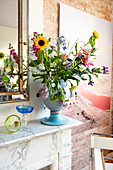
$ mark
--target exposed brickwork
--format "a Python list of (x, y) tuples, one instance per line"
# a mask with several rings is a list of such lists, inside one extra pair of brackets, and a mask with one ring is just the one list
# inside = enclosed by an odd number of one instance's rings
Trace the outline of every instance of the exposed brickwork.
[(112, 8), (113, 2), (109, 0), (76, 0), (43, 0), (44, 12), (44, 34), (48, 37), (56, 38), (58, 36), (59, 18), (59, 3), (61, 2), (86, 12), (92, 14), (96, 16), (107, 20), (110, 21), (112, 20)]
[(72, 150), (73, 154), (72, 159), (72, 170), (81, 170), (81, 169), (89, 164), (89, 147), (90, 137), (90, 133), (96, 132), (101, 133), (110, 133), (111, 131), (111, 125), (106, 125), (108, 126), (104, 125), (106, 126), (101, 126), (94, 129), (89, 130), (82, 133), (76, 134), (72, 136)]
[[(43, 5), (44, 9), (43, 14), (44, 14), (43, 19), (44, 27), (44, 35), (47, 37), (52, 37), (53, 41), (58, 36), (59, 24), (59, 3), (61, 2), (91, 14), (93, 14), (93, 15), (113, 22), (113, 0), (43, 0)], [(93, 129), (77, 133), (74, 132), (74, 130), (73, 128), (72, 135), (72, 153), (73, 151), (72, 160), (72, 170), (80, 170), (84, 167), (88, 165), (89, 161), (89, 137), (91, 132), (110, 133), (112, 132), (111, 126), (111, 122), (108, 123), (94, 128)], [(113, 97), (113, 74), (112, 76), (112, 99)], [(113, 113), (112, 107), (113, 105), (113, 100), (111, 100), (111, 113)]]

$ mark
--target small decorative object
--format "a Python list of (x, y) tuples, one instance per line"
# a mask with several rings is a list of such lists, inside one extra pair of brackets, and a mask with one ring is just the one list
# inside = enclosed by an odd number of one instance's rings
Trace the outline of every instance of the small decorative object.
[(17, 132), (21, 127), (21, 120), (19, 116), (15, 115), (11, 115), (7, 117), (5, 121), (5, 127), (8, 132), (13, 133)]
[(27, 114), (32, 112), (34, 109), (34, 107), (29, 105), (17, 105), (16, 108), (19, 113), (22, 113), (23, 118), (22, 119), (22, 129), (25, 130), (27, 125)]
[(60, 36), (56, 41), (56, 46), (52, 45), (51, 42), (51, 38), (47, 39), (42, 35), (44, 34), (39, 34), (36, 32), (34, 32), (34, 37), (31, 39), (33, 43), (32, 48), (32, 50), (36, 57), (36, 59), (30, 59), (29, 66), (30, 66), (37, 69), (36, 70), (32, 71), (32, 76), (34, 77), (34, 81), (38, 80), (40, 79), (43, 86), (37, 93), (37, 97), (41, 97), (41, 98), (46, 106), (47, 107), (51, 110), (51, 114), (50, 117), (42, 120), (42, 123), (52, 125), (59, 125), (64, 124), (69, 122), (65, 119), (64, 121), (62, 114), (61, 116), (61, 110), (66, 106), (66, 102), (68, 101), (70, 97), (77, 93), (78, 92), (74, 92), (81, 81), (87, 81), (88, 85), (89, 85), (93, 86), (94, 82), (92, 80), (94, 76), (98, 77), (98, 74), (103, 73), (103, 74), (107, 74), (108, 72), (108, 68), (104, 66), (104, 71), (103, 68), (96, 68), (94, 65), (94, 59), (96, 59), (96, 57), (94, 53), (98, 50), (95, 46), (95, 40), (99, 38), (98, 34), (95, 29), (93, 33), (90, 37), (89, 40), (86, 44), (82, 41), (76, 41), (74, 45), (69, 50), (69, 42), (67, 42), (64, 36)]

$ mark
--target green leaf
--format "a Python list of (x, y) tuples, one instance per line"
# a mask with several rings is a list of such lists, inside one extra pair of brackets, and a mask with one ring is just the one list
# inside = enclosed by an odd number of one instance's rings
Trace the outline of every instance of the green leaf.
[(19, 77), (16, 81), (16, 84), (19, 84)]
[(99, 76), (97, 74), (93, 74), (97, 77)]
[(52, 49), (48, 49), (48, 55), (52, 53), (54, 51)]
[(80, 80), (74, 77), (67, 77), (67, 79), (71, 79), (76, 81), (77, 83), (77, 87), (78, 85), (80, 81)]
[(38, 55), (39, 63), (42, 63), (43, 58), (44, 54), (45, 53), (41, 50), (39, 50), (37, 54)]
[(13, 88), (17, 87), (17, 84), (12, 84), (12, 85), (11, 89), (15, 89)]
[(32, 60), (29, 64), (29, 66), (34, 67), (38, 67), (36, 66), (40, 64), (39, 60)]
[(12, 73), (14, 70), (14, 61), (11, 61), (10, 64), (10, 68)]
[(45, 54), (44, 57), (47, 61), (48, 59), (47, 52), (45, 48), (45, 52), (44, 50)]
[(35, 81), (41, 79), (40, 76), (39, 78), (36, 78), (32, 81)]
[(73, 60), (69, 58), (67, 60), (71, 62), (73, 62)]
[(48, 41), (49, 43), (51, 40), (51, 38), (49, 38)]
[(44, 76), (46, 75), (44, 74), (32, 74), (33, 77)]
[(91, 82), (91, 75), (87, 75), (89, 76), (89, 82)]
[(76, 56), (77, 54), (77, 47), (78, 43), (76, 43), (75, 46)]
[(7, 75), (3, 75), (3, 79), (5, 83), (6, 82), (9, 83), (10, 81), (10, 80)]
[(89, 40), (89, 42), (92, 48), (95, 46), (95, 37), (91, 36)]

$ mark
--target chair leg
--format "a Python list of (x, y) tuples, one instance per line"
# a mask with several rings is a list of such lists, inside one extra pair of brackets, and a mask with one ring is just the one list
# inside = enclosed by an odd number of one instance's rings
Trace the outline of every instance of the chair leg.
[(90, 147), (90, 163), (89, 167), (91, 168), (88, 169), (93, 170), (94, 170), (93, 165), (93, 158), (92, 149)]

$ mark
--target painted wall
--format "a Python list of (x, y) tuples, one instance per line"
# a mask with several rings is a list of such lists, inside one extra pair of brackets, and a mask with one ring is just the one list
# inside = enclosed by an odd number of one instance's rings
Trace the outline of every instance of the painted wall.
[(10, 53), (8, 47), (9, 49), (9, 43), (12, 43), (16, 50), (17, 52), (18, 50), (18, 43), (17, 45), (18, 41), (18, 30), (14, 28), (8, 27), (0, 26), (0, 50), (7, 55), (11, 54)]
[[(43, 1), (41, 0), (30, 0), (29, 3), (29, 34), (30, 40), (32, 36), (34, 31), (39, 31), (40, 33), (43, 32)], [(43, 104), (41, 100), (37, 98), (36, 97), (36, 93), (39, 88), (40, 88), (37, 82), (33, 83), (33, 80), (31, 75), (30, 73), (29, 80), (30, 78), (29, 82), (30, 90), (29, 88), (30, 94), (30, 101), (26, 102), (23, 103), (25, 104), (29, 104), (34, 106), (35, 108), (33, 112), (28, 117), (29, 120), (38, 118), (42, 117), (43, 111)], [(16, 105), (22, 104), (22, 102), (17, 102), (19, 103), (0, 104), (0, 126), (4, 125), (4, 120), (5, 122), (6, 117), (12, 114), (16, 114), (20, 116), (21, 116), (16, 110)], [(29, 56), (32, 57), (34, 56)]]

